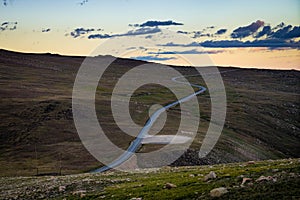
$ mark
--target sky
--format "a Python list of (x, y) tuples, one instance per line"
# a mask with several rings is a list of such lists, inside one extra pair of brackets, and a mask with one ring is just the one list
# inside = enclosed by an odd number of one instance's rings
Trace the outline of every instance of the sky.
[(101, 54), (138, 59), (167, 64), (204, 66), (208, 65), (282, 69), (295, 69), (300, 70), (300, 0), (225, 0), (188, 0), (184, 1), (170, 0), (159, 1), (155, 0), (150, 1), (140, 0), (115, 0), (111, 1), (93, 0), (2, 0), (0, 7), (0, 49), (6, 49), (20, 52), (53, 53), (65, 55), (88, 55)]

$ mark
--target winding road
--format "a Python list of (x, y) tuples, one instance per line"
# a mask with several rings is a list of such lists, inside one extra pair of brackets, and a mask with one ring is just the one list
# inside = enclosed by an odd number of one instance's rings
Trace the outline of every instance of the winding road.
[(185, 82), (183, 82), (176, 79), (178, 79), (186, 77), (198, 76), (200, 75), (191, 75), (189, 76), (182, 76), (174, 77), (173, 76), (172, 81), (183, 84), (190, 85), (199, 89), (195, 92), (189, 95), (169, 104), (159, 109), (153, 113), (147, 121), (145, 125), (141, 130), (137, 136), (135, 140), (133, 140), (127, 150), (120, 156), (115, 160), (108, 165), (102, 167), (95, 170), (91, 171), (92, 173), (97, 172), (103, 172), (111, 169), (116, 167), (120, 165), (126, 161), (138, 150), (142, 143), (142, 140), (147, 136), (149, 136), (148, 133), (150, 129), (153, 125), (155, 121), (159, 118), (160, 115), (168, 109), (178, 104), (188, 101), (195, 96), (202, 93), (206, 91), (206, 88), (202, 86)]

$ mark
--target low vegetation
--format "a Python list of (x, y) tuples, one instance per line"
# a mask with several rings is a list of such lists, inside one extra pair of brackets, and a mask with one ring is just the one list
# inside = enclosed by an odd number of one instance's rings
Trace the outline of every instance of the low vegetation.
[[(111, 171), (100, 174), (99, 173), (58, 176), (26, 177), (6, 177), (0, 178), (1, 199), (37, 199), (41, 198), (54, 199), (139, 199), (147, 200), (148, 199), (253, 199), (300, 199), (300, 193), (299, 189), (300, 179), (300, 159), (285, 159), (283, 160), (268, 160), (264, 161), (227, 164), (211, 165), (188, 167), (166, 167), (159, 169), (150, 169), (136, 170), (129, 172), (123, 172)], [(216, 174), (208, 178), (208, 174)]]

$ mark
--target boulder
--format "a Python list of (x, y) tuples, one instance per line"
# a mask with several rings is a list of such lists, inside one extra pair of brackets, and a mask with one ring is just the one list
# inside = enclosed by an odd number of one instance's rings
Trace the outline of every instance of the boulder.
[(220, 188), (216, 188), (210, 191), (210, 196), (213, 197), (219, 197), (227, 193), (229, 191), (224, 187), (218, 187)]
[(169, 189), (175, 188), (178, 187), (174, 184), (170, 183), (166, 183), (164, 187), (164, 188)]
[(217, 177), (216, 173), (213, 171), (209, 171), (211, 172), (204, 177), (204, 181), (207, 181), (212, 179), (216, 179)]

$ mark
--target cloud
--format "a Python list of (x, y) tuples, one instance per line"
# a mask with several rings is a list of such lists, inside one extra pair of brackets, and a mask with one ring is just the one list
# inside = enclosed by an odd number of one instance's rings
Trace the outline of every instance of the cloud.
[(0, 31), (12, 30), (16, 30), (17, 26), (18, 23), (16, 22), (11, 22), (5, 21), (7, 22), (3, 22), (0, 27)]
[(84, 0), (78, 4), (82, 6), (84, 5), (89, 2), (87, 1), (89, 0)]
[(253, 37), (258, 38), (259, 38), (265, 35), (269, 35), (271, 32), (271, 26), (264, 26), (262, 31), (261, 31), (255, 36)]
[(97, 29), (97, 30), (93, 28), (76, 28), (75, 30), (70, 33), (70, 35), (74, 38), (76, 38), (86, 34), (89, 33), (96, 31), (102, 31), (102, 29)]
[(164, 26), (179, 25), (183, 25), (183, 23), (173, 22), (175, 21), (169, 20), (167, 21), (148, 21), (144, 23), (140, 24), (132, 24), (134, 25), (130, 24), (129, 26), (140, 27), (149, 27)]
[(153, 28), (144, 27), (146, 28), (141, 28), (134, 30), (132, 30), (122, 34), (115, 34), (111, 35), (105, 34), (93, 34), (88, 36), (88, 39), (97, 39), (110, 38), (115, 37), (132, 36), (143, 35), (154, 34), (162, 31), (158, 28), (157, 27)]
[(277, 25), (277, 26), (272, 29), (273, 30), (279, 29), (284, 27), (285, 25), (284, 21), (283, 23), (282, 21), (281, 23)]
[(163, 55), (179, 54), (215, 54), (224, 52), (221, 50), (217, 51), (213, 50), (215, 51), (199, 51), (195, 49), (191, 49), (193, 50), (179, 51), (172, 51), (156, 52), (150, 52), (147, 54)]
[(254, 22), (247, 26), (241, 27), (238, 28), (234, 30), (231, 34), (231, 38), (243, 38), (249, 36), (257, 31), (260, 27), (264, 26), (264, 22), (259, 20), (255, 21), (257, 22)]
[(91, 34), (93, 35), (89, 35), (88, 38), (89, 39), (103, 39), (110, 38), (113, 36), (106, 34)]
[(213, 35), (214, 34), (206, 33), (201, 33), (200, 31), (196, 31), (195, 33), (194, 31), (194, 36), (192, 38), (206, 37), (212, 37)]
[(300, 48), (300, 41), (296, 42), (283, 40), (281, 39), (263, 39), (265, 40), (260, 40), (248, 41), (244, 42), (237, 40), (231, 40), (211, 41), (213, 40), (201, 42), (199, 43), (195, 42), (187, 44), (181, 44), (169, 43), (161, 45), (157, 45), (160, 46), (164, 46), (191, 47), (196, 47), (217, 48), (232, 48), (253, 47), (258, 47), (277, 48), (286, 48), (284, 47), (291, 48)]
[(50, 32), (52, 30), (49, 28), (45, 29), (42, 29), (42, 31), (43, 33), (48, 32)]
[(181, 30), (177, 31), (177, 33), (182, 34), (190, 34), (192, 32), (183, 31), (179, 31)]
[(131, 57), (131, 59), (139, 60), (148, 61), (162, 61), (173, 60), (177, 58), (175, 57), (165, 57), (149, 56), (138, 56), (136, 57)]
[(200, 43), (196, 42), (194, 42), (187, 44), (178, 44), (171, 42), (164, 44), (158, 44), (157, 46), (172, 47), (199, 47), (201, 46)]
[(227, 29), (219, 29), (215, 34), (217, 35), (221, 35), (227, 32)]
[(276, 31), (269, 34), (270, 38), (286, 39), (290, 39), (298, 37), (300, 37), (300, 26), (291, 27), (293, 26), (289, 25), (287, 25), (289, 26), (286, 26)]

